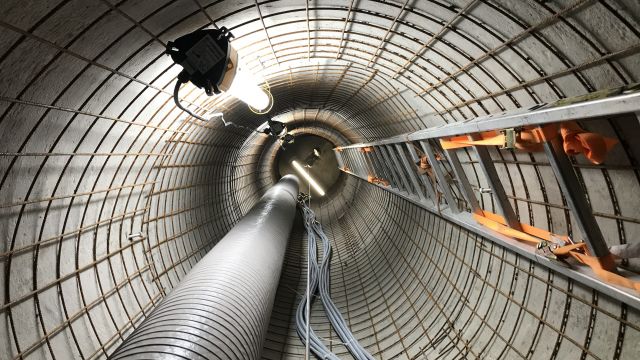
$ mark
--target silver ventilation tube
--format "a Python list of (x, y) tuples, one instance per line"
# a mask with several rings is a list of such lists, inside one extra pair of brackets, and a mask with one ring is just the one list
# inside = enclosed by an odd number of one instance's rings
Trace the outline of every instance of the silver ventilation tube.
[(288, 238), (294, 220), (299, 182), (295, 176), (287, 175), (271, 188), (249, 212), (189, 273), (180, 283), (122, 344), (109, 359), (173, 358), (178, 359), (256, 359), (260, 357), (278, 284)]

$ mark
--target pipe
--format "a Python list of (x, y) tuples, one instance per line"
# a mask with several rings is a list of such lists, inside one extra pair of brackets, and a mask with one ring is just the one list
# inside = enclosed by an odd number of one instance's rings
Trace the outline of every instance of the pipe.
[(295, 215), (299, 181), (294, 175), (287, 175), (271, 188), (249, 212), (238, 223), (183, 279), (119, 347), (109, 359), (139, 359), (143, 358), (182, 359), (259, 359), (270, 318), (288, 239)]

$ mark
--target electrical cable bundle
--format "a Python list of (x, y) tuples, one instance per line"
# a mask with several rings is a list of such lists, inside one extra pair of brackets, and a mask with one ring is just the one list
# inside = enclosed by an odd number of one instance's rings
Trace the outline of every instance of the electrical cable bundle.
[[(311, 211), (304, 202), (299, 202), (303, 212), (304, 223), (308, 233), (308, 256), (310, 276), (309, 277), (309, 293), (312, 299), (314, 299), (318, 284), (318, 268), (316, 250), (316, 240), (315, 233), (308, 230), (311, 226), (310, 222), (315, 221), (313, 216), (308, 216), (308, 211)], [(328, 349), (311, 328), (309, 333), (310, 349), (314, 354), (321, 359), (339, 360), (339, 358)], [(296, 330), (302, 342), (306, 344), (306, 325), (307, 327), (306, 308), (307, 299), (306, 294), (302, 298), (296, 312)]]
[[(330, 272), (330, 262), (332, 250), (330, 242), (323, 230), (322, 226), (315, 218), (315, 214), (303, 200), (300, 204), (303, 213), (304, 223), (308, 236), (308, 254), (310, 270), (309, 295), (314, 296), (317, 292), (332, 326), (344, 344), (356, 360), (370, 360), (374, 359), (360, 344), (350, 330), (341, 314), (331, 299), (329, 288)], [(310, 329), (310, 348), (316, 356), (322, 359), (339, 359), (336, 355), (329, 351), (318, 336)], [(307, 342), (305, 333), (307, 321), (306, 316), (306, 294), (300, 301), (296, 314), (296, 330), (303, 343)], [(319, 266), (317, 259), (317, 241), (318, 237), (322, 243), (322, 260)]]

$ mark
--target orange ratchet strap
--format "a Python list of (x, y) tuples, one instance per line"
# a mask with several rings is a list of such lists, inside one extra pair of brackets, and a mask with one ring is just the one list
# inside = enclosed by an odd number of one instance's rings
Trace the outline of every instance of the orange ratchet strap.
[(548, 242), (557, 245), (552, 249), (553, 254), (559, 257), (564, 258), (571, 256), (580, 263), (589, 266), (596, 275), (601, 279), (612, 284), (633, 289), (640, 292), (640, 282), (635, 282), (616, 273), (605, 269), (605, 267), (615, 269), (614, 258), (612, 254), (605, 258), (599, 258), (588, 255), (585, 243), (572, 243), (568, 236), (559, 235), (525, 224), (520, 224), (523, 231), (516, 230), (507, 226), (506, 222), (502, 216), (487, 211), (483, 211), (483, 215), (473, 214), (475, 220), (484, 226), (502, 234), (518, 240), (536, 244), (543, 242)]
[[(563, 140), (563, 146), (566, 154), (571, 155), (584, 154), (592, 163), (601, 164), (605, 159), (609, 151), (617, 144), (617, 140), (594, 133), (585, 131), (575, 122), (565, 122), (560, 124), (560, 134)], [(538, 128), (526, 128), (516, 131), (515, 148), (531, 152), (541, 151), (543, 142), (551, 138), (557, 134), (558, 130), (558, 126), (554, 124)], [(508, 140), (505, 131), (495, 131), (480, 132), (481, 140), (472, 140), (466, 135), (457, 136), (447, 139), (440, 139), (443, 149), (453, 149), (471, 146), (497, 146), (504, 147)]]
[(460, 148), (476, 145), (487, 146), (495, 145), (493, 146), (504, 146), (506, 139), (505, 135), (494, 130), (480, 133), (482, 140), (471, 140), (467, 135), (463, 135), (452, 137), (448, 139), (441, 139), (440, 142), (444, 150)]
[(506, 222), (502, 216), (487, 211), (483, 211), (484, 216), (474, 213), (473, 216), (476, 221), (484, 226), (489, 228), (502, 234), (523, 241), (536, 244), (543, 240), (549, 241), (555, 243), (565, 244), (571, 241), (568, 236), (559, 235), (525, 224), (520, 224), (523, 231), (520, 231), (507, 226)]
[[(581, 263), (589, 266), (599, 278), (610, 283), (621, 286), (634, 289), (640, 292), (640, 282), (636, 282), (622, 276), (622, 275), (609, 271), (604, 268), (600, 259), (581, 253), (574, 251), (570, 251), (569, 254)], [(613, 262), (613, 257), (611, 254), (609, 259), (606, 260)]]
[(597, 164), (603, 163), (608, 153), (619, 142), (615, 139), (609, 138), (598, 134), (585, 131), (574, 122), (569, 122), (561, 126), (561, 134), (563, 141), (564, 150), (566, 154), (571, 155), (584, 154), (592, 163)]
[(384, 186), (388, 186), (390, 185), (389, 181), (386, 180), (382, 178), (376, 177), (372, 175), (368, 175), (368, 182), (376, 184), (380, 184)]

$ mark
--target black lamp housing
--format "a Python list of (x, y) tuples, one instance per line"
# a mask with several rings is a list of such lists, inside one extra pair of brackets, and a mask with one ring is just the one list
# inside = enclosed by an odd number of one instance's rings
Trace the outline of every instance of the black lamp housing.
[(237, 70), (237, 53), (230, 44), (230, 40), (234, 36), (224, 27), (217, 29), (203, 29), (187, 34), (167, 43), (166, 51), (175, 63), (181, 65), (183, 69), (177, 78), (182, 83), (191, 82), (199, 88), (204, 89), (208, 96), (228, 90)]

